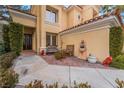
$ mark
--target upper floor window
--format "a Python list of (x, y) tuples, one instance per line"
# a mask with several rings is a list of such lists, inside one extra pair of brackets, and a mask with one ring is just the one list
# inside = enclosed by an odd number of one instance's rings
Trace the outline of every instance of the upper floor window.
[(47, 7), (46, 10), (46, 21), (53, 23), (57, 23), (57, 11), (52, 8), (50, 10), (50, 7)]

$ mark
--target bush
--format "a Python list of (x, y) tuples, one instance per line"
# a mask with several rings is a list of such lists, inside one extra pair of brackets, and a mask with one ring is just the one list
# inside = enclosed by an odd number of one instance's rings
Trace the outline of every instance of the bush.
[(8, 52), (10, 53), (6, 53), (0, 56), (0, 67), (6, 69), (12, 66), (13, 63), (12, 62), (15, 57), (16, 59), (16, 55), (17, 56), (15, 52)]
[(0, 55), (4, 54), (5, 52), (4, 45), (1, 41), (0, 43)]
[(117, 84), (118, 85), (117, 88), (124, 88), (124, 81), (122, 80), (116, 79), (115, 81)]
[(6, 52), (10, 52), (11, 48), (10, 50), (10, 44), (9, 31), (9, 25), (3, 25), (3, 37), (4, 47)]
[(119, 55), (121, 54), (123, 46), (123, 33), (121, 27), (113, 27), (111, 28), (110, 29), (110, 40), (109, 38), (110, 42), (110, 46), (109, 44), (110, 48), (110, 55), (114, 58)]
[(18, 74), (14, 73), (16, 72), (11, 69), (7, 69), (9, 70), (2, 71), (0, 74), (0, 87), (5, 88), (13, 88), (17, 85), (15, 84), (18, 83)]
[(54, 54), (54, 55), (57, 60), (59, 60), (66, 57), (67, 56), (66, 51), (62, 50), (59, 51)]
[(124, 55), (121, 55), (117, 56), (117, 57), (113, 59), (112, 63), (109, 65), (112, 67), (119, 68), (120, 69), (124, 69)]
[(9, 28), (9, 33), (10, 43), (10, 47), (11, 51), (13, 51), (17, 53), (17, 55), (19, 55), (23, 47), (23, 35), (24, 29), (23, 25), (16, 23), (10, 23)]
[(91, 85), (88, 84), (88, 82), (84, 83), (80, 82), (82, 83), (77, 84), (75, 80), (74, 83), (74, 88), (91, 88)]
[(4, 25), (3, 28), (3, 39), (6, 53), (7, 52), (13, 51), (17, 53), (17, 55), (19, 55), (23, 47), (23, 35), (24, 29), (23, 25), (22, 25), (18, 23), (13, 23), (13, 22), (8, 25)]
[(33, 83), (32, 81), (27, 85), (25, 85), (25, 88), (44, 88), (43, 82), (39, 80), (35, 80)]
[[(59, 86), (58, 82), (56, 82), (52, 84), (45, 84), (41, 81), (39, 80), (35, 80), (33, 83), (32, 81), (27, 85), (25, 85), (25, 88), (60, 88), (58, 87), (63, 88), (68, 88), (68, 86), (64, 84), (61, 86)], [(71, 88), (91, 88), (91, 86), (87, 83), (89, 82), (84, 83), (80, 82), (82, 83), (77, 84), (75, 80), (74, 82), (74, 86)]]

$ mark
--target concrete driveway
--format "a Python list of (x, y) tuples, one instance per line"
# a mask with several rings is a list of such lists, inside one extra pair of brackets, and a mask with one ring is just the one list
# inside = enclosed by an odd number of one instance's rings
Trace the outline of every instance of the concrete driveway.
[(19, 81), (18, 85), (22, 85), (23, 86), (36, 79), (41, 80), (45, 83), (49, 83), (50, 84), (54, 82), (59, 82), (60, 86), (61, 84), (65, 84), (69, 86), (72, 86), (74, 81), (79, 82), (87, 82), (92, 86), (90, 87), (97, 88), (112, 88), (117, 86), (115, 82), (115, 79), (118, 78), (121, 80), (124, 80), (124, 70), (116, 70), (95, 68), (91, 68), (77, 67), (61, 66), (55, 65), (50, 65), (44, 61), (41, 57), (36, 55), (31, 55), (33, 56), (28, 56), (26, 57), (22, 56), (18, 57), (15, 61), (15, 63), (13, 67), (15, 71), (19, 74)]

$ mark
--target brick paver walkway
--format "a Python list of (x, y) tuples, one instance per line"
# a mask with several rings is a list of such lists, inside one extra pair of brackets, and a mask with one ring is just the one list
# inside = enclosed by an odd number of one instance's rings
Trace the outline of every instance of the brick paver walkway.
[[(68, 65), (73, 66), (82, 67), (86, 67), (90, 68), (88, 67), (93, 68), (103, 68), (108, 69), (111, 67), (106, 67), (99, 63), (93, 64), (87, 62), (87, 61), (80, 59), (76, 57), (68, 57), (64, 59), (60, 60), (56, 60), (53, 55), (48, 55), (44, 56), (40, 56), (49, 64), (58, 65), (63, 65), (70, 66)], [(112, 69), (113, 69), (113, 68), (112, 67)]]

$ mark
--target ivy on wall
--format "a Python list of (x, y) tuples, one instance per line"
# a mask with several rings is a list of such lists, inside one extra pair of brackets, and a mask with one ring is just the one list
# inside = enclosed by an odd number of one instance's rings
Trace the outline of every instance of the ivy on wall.
[(109, 38), (110, 42), (110, 46), (109, 44), (110, 48), (110, 55), (114, 58), (119, 55), (121, 54), (123, 46), (123, 33), (121, 27), (111, 27), (110, 30), (110, 40)]
[(9, 52), (10, 50), (10, 45), (9, 32), (9, 25), (3, 25), (3, 35), (4, 47), (5, 52)]
[(12, 23), (14, 22), (10, 23), (9, 28), (9, 33), (10, 43), (10, 47), (11, 51), (13, 51), (17, 53), (18, 56), (23, 48), (23, 37), (24, 33), (23, 35), (24, 30), (24, 26), (18, 23)]
[(8, 24), (10, 25), (3, 25), (3, 38), (5, 50), (5, 52), (7, 52), (11, 51), (16, 52), (17, 55), (19, 55), (23, 47), (23, 32), (24, 28), (23, 25), (22, 25), (18, 23), (11, 22), (11, 23)]

